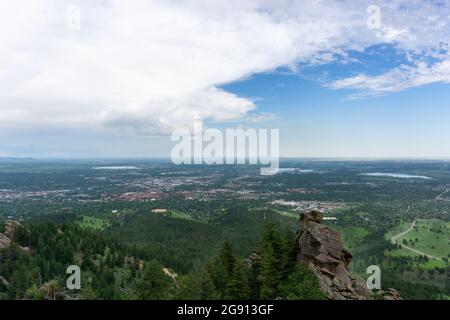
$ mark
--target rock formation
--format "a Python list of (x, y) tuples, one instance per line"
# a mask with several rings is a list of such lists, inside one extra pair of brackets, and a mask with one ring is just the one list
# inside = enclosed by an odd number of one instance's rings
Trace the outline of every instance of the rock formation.
[(0, 234), (0, 249), (3, 248), (9, 247), (11, 243), (11, 239), (13, 238), (15, 230), (18, 226), (21, 226), (20, 222), (19, 222), (15, 220), (6, 220), (4, 226), (4, 230), (0, 230), (4, 232)]
[(11, 241), (7, 236), (2, 233), (0, 233), (0, 249), (9, 247), (9, 246), (11, 242)]
[[(371, 290), (367, 288), (366, 281), (359, 277), (352, 275), (348, 270), (348, 266), (352, 259), (352, 254), (343, 248), (343, 244), (339, 233), (322, 224), (322, 213), (319, 211), (311, 211), (310, 213), (302, 214), (300, 220), (300, 227), (297, 240), (299, 249), (297, 258), (298, 262), (303, 262), (315, 273), (319, 280), (322, 292), (330, 299), (337, 300), (365, 300), (374, 298)], [(399, 294), (393, 289), (389, 289), (386, 293), (382, 293), (381, 299), (390, 299), (388, 300), (400, 299)]]
[(4, 232), (3, 230), (4, 235), (11, 239), (13, 238), (16, 228), (17, 228), (22, 225), (21, 224), (19, 221), (15, 220), (7, 220), (5, 221)]
[(386, 300), (402, 300), (402, 299), (398, 291), (392, 288), (391, 288), (386, 291), (382, 290), (381, 289), (378, 293), (377, 291), (378, 296), (381, 296), (381, 299)]

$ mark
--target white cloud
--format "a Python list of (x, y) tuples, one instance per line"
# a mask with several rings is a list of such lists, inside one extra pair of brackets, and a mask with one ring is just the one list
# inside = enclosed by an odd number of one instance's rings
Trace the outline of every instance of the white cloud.
[(248, 118), (248, 122), (253, 123), (257, 123), (269, 121), (276, 119), (276, 115), (272, 113), (262, 112), (261, 113), (255, 114), (251, 116)]
[(450, 52), (449, 48), (450, 38), (450, 23), (449, 4), (445, 2), (428, 2), (412, 1), (408, 3), (391, 2), (385, 6), (392, 10), (382, 10), (382, 21), (385, 20), (380, 29), (375, 31), (375, 35), (380, 42), (394, 44), (398, 50), (405, 54), (408, 65), (401, 65), (379, 75), (359, 74), (332, 82), (326, 85), (334, 89), (356, 89), (357, 93), (350, 95), (350, 99), (390, 93), (434, 83), (450, 83)]
[(184, 128), (189, 129), (194, 120), (200, 120), (223, 121), (231, 120), (245, 116), (247, 112), (255, 108), (253, 102), (216, 88), (212, 87), (194, 92), (190, 92), (185, 95), (176, 96), (172, 98), (168, 97), (149, 101), (141, 103), (130, 103), (126, 105), (120, 105), (109, 107), (104, 109), (101, 116), (104, 123), (109, 126), (128, 127), (134, 127), (139, 134), (154, 134), (160, 132), (168, 132), (176, 128)]
[[(231, 0), (153, 1), (149, 0), (73, 1), (49, 0), (33, 1), (0, 2), (0, 128), (17, 130), (67, 127), (88, 130), (106, 127), (133, 127), (141, 134), (163, 132), (179, 126), (189, 125), (193, 119), (227, 121), (241, 118), (256, 107), (253, 101), (221, 90), (221, 85), (280, 67), (295, 68), (298, 63), (326, 63), (350, 50), (361, 50), (376, 43), (388, 42), (407, 52), (432, 54), (434, 48), (449, 35), (448, 15), (445, 8), (432, 2), (414, 1), (380, 2), (383, 29), (374, 31), (366, 27), (367, 14), (366, 9), (372, 2), (338, 1), (303, 1), (277, 0), (245, 1)], [(362, 76), (341, 80), (332, 85), (336, 88), (356, 87), (364, 90), (395, 91), (394, 77), (401, 72), (405, 87), (447, 78), (449, 64), (445, 61), (422, 69), (396, 69), (384, 76), (387, 80)], [(81, 28), (73, 31), (67, 28), (67, 7), (75, 3), (81, 7)]]
[(403, 90), (414, 87), (417, 87), (433, 83), (450, 83), (450, 59), (430, 65), (423, 62), (413, 66), (408, 66), (404, 65), (377, 76), (369, 76), (362, 74), (339, 80), (329, 84), (329, 87), (335, 89), (356, 89), (361, 92), (351, 96), (355, 98), (371, 95), (384, 94)]

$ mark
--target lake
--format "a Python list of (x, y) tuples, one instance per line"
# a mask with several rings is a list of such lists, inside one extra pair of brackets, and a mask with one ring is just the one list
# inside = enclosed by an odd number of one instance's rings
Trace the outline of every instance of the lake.
[(398, 173), (384, 173), (377, 172), (373, 173), (364, 173), (360, 175), (379, 177), (390, 177), (395, 178), (414, 179), (432, 179), (431, 177), (418, 175), (413, 175)]
[(99, 170), (130, 170), (139, 169), (138, 167), (134, 166), (105, 166), (101, 167), (95, 167), (92, 169)]

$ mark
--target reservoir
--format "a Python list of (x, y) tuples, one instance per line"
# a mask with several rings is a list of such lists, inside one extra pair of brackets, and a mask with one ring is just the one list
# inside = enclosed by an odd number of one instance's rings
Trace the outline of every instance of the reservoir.
[(379, 177), (390, 177), (395, 178), (414, 179), (433, 179), (430, 177), (418, 175), (413, 175), (398, 173), (384, 173), (376, 172), (374, 173), (364, 173), (360, 175)]

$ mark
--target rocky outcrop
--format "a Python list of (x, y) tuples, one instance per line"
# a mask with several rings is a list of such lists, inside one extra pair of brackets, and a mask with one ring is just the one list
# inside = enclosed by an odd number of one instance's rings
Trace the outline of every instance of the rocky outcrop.
[(260, 260), (260, 255), (254, 252), (249, 256), (243, 260), (243, 263), (246, 268), (249, 269), (258, 261)]
[(9, 283), (4, 277), (0, 276), (0, 289), (2, 285), (3, 286), (6, 288), (10, 287), (9, 286)]
[(9, 220), (5, 221), (3, 233), (0, 233), (0, 249), (9, 247), (11, 243), (11, 239), (13, 239), (16, 228), (17, 228), (22, 225), (21, 224), (21, 223), (15, 220)]
[(19, 226), (23, 226), (22, 225), (19, 221), (15, 220), (6, 220), (5, 223), (4, 230), (3, 232), (8, 238), (13, 239), (15, 231)]
[[(297, 258), (298, 262), (303, 262), (315, 273), (319, 280), (321, 289), (326, 296), (330, 299), (337, 300), (364, 300), (373, 299), (373, 295), (371, 290), (367, 288), (366, 281), (359, 277), (353, 275), (348, 271), (348, 267), (352, 259), (352, 254), (344, 248), (339, 232), (333, 230), (322, 224), (322, 213), (319, 211), (312, 211), (309, 213), (302, 214), (300, 220), (300, 227), (297, 240), (299, 249)], [(400, 298), (397, 291), (397, 295), (390, 291), (389, 298)]]
[(9, 247), (9, 246), (11, 242), (11, 241), (7, 236), (2, 233), (0, 233), (0, 249)]
[(381, 291), (377, 292), (377, 295), (381, 297), (382, 300), (402, 300), (402, 299), (399, 292), (396, 290), (392, 288), (387, 289), (389, 290), (383, 291), (385, 290), (379, 290)]

